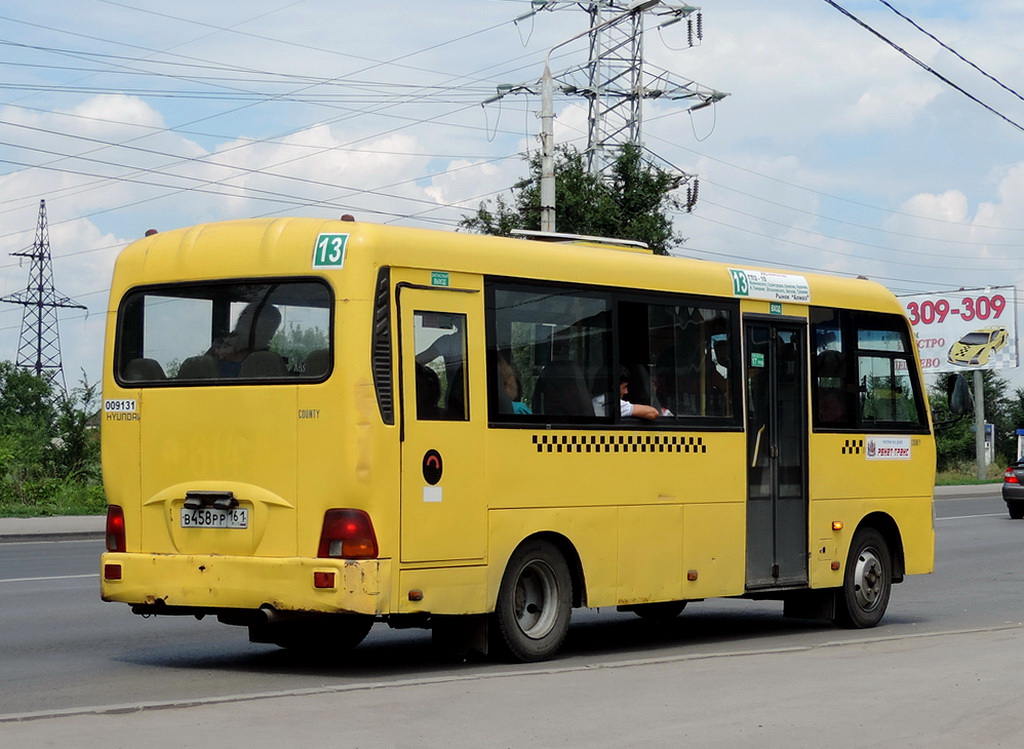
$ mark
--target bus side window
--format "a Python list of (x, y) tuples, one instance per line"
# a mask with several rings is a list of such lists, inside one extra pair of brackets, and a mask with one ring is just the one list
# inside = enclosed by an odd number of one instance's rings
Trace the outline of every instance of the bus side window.
[(469, 419), (466, 398), (466, 316), (461, 314), (415, 311), (414, 324), (416, 359), (416, 386), (417, 418), (423, 420), (449, 420), (464, 421)]
[(735, 413), (734, 403), (739, 380), (732, 364), (736, 342), (733, 332), (734, 318), (730, 310), (703, 306), (653, 305), (649, 305), (649, 358), (653, 362), (651, 396), (652, 404), (665, 415), (673, 418), (700, 417), (732, 418)]
[(924, 428), (923, 396), (916, 386), (912, 339), (904, 319), (898, 315), (826, 308), (810, 308), (811, 332), (816, 354), (812, 358), (812, 400), (815, 429), (830, 430), (864, 428), (901, 431)]
[(539, 412), (548, 415), (590, 417), (593, 413), (593, 407), (586, 386), (582, 368), (576, 362), (565, 360), (557, 360), (549, 363), (540, 374), (534, 393)]
[(846, 371), (845, 358), (841, 352), (831, 349), (826, 349), (817, 354), (815, 362), (815, 375), (813, 381), (817, 400), (816, 421), (825, 424), (845, 424), (848, 419), (848, 411), (846, 403)]
[(591, 390), (595, 373), (608, 369), (611, 346), (611, 306), (609, 300), (595, 292), (582, 292), (569, 288), (499, 282), (494, 284), (488, 303), (488, 333), (489, 359), (488, 384), (492, 419), (504, 421), (550, 417), (557, 423), (591, 423), (596, 421)]

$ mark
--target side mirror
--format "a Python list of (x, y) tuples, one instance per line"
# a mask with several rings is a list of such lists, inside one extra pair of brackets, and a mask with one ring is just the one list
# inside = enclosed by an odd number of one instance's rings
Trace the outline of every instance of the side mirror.
[(947, 400), (950, 411), (954, 416), (961, 417), (973, 412), (974, 408), (974, 401), (969, 387), (966, 380), (962, 374), (957, 374), (947, 382)]

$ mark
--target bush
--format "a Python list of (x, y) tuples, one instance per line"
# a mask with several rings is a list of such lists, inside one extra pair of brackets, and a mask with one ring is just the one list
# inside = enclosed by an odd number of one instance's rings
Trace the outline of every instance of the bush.
[(31, 516), (97, 514), (104, 512), (105, 502), (101, 480), (99, 434), (89, 423), (98, 398), (98, 387), (84, 380), (67, 395), (52, 387), (48, 381), (5, 361), (0, 361), (0, 516)]

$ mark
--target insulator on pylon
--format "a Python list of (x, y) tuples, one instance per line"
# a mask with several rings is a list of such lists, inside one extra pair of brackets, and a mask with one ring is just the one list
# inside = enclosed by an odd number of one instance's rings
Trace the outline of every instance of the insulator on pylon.
[(702, 24), (702, 13), (697, 13), (697, 36), (698, 40), (702, 41), (703, 37)]
[(687, 28), (688, 46), (692, 47), (694, 44), (694, 32), (693, 23), (692, 19), (687, 19)]

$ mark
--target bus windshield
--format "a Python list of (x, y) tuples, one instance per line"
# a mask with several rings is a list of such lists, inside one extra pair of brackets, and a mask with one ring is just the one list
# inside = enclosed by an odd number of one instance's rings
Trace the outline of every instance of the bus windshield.
[(331, 360), (331, 321), (332, 295), (329, 287), (320, 280), (300, 280), (258, 282), (244, 281), (148, 287), (128, 293), (119, 310), (116, 349), (116, 376), (120, 382), (134, 386), (163, 386), (181, 384), (231, 384), (244, 381), (293, 382), (297, 379), (319, 381), (328, 376)]

